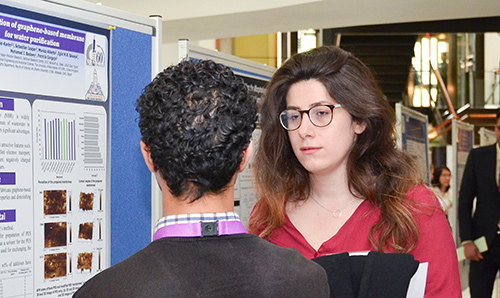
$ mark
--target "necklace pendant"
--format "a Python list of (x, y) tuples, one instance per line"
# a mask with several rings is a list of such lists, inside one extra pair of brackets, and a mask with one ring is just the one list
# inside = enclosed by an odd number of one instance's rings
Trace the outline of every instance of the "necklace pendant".
[(332, 212), (332, 216), (336, 218), (340, 217), (342, 213), (342, 210), (338, 209), (336, 209)]

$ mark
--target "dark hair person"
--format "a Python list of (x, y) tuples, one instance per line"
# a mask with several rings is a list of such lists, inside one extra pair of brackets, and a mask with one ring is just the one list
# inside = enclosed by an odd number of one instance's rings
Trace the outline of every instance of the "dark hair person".
[[(254, 170), (259, 200), (251, 217), (250, 230), (273, 243), (288, 248), (296, 248), (309, 259), (339, 252), (370, 251), (411, 253), (419, 262), (429, 262), (426, 297), (461, 297), (457, 258), (453, 239), (445, 217), (433, 192), (422, 184), (411, 157), (396, 148), (394, 113), (370, 71), (362, 62), (349, 53), (337, 47), (320, 47), (304, 53), (296, 54), (278, 69), (269, 83), (261, 107), (262, 132), (255, 158)], [(442, 273), (444, 267), (448, 274)]]
[(451, 172), (449, 168), (445, 166), (439, 166), (434, 170), (432, 180), (431, 179), (432, 190), (434, 191), (438, 198), (442, 208), (446, 215), (447, 215), (452, 206), (452, 201), (451, 192), (449, 192), (450, 186), (451, 176)]
[(209, 60), (198, 63), (188, 60), (171, 67), (160, 73), (146, 88), (137, 102), (137, 109), (140, 115), (139, 124), (143, 140), (151, 154), (155, 169), (164, 178), (173, 195), (194, 202), (204, 195), (222, 193), (227, 187), (241, 163), (243, 156), (242, 152), (249, 146), (257, 117), (255, 101), (249, 100), (246, 87), (242, 81), (236, 79), (229, 68)]

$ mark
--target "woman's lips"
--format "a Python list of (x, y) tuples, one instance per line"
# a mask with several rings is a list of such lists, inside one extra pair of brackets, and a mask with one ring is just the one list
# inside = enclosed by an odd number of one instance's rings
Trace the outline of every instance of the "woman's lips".
[(318, 147), (314, 147), (304, 146), (305, 147), (301, 147), (300, 149), (302, 153), (308, 155), (313, 154), (320, 150), (322, 148)]

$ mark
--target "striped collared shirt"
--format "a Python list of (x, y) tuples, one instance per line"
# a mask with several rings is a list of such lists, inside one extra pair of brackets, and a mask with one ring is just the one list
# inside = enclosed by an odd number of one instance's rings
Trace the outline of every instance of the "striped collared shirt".
[(227, 221), (240, 221), (239, 215), (234, 212), (220, 212), (216, 213), (199, 213), (183, 214), (171, 215), (164, 217), (160, 218), (157, 222), (155, 226), (155, 234), (158, 229), (167, 226), (177, 224), (183, 224), (204, 222)]

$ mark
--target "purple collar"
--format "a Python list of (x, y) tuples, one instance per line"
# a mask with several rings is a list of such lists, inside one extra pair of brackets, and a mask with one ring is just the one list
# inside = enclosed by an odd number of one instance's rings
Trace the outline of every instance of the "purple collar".
[(154, 234), (153, 241), (161, 238), (170, 237), (196, 237), (215, 236), (239, 234), (244, 234), (248, 233), (243, 224), (239, 221), (215, 221), (211, 222), (203, 222), (179, 224), (168, 225), (158, 229)]

